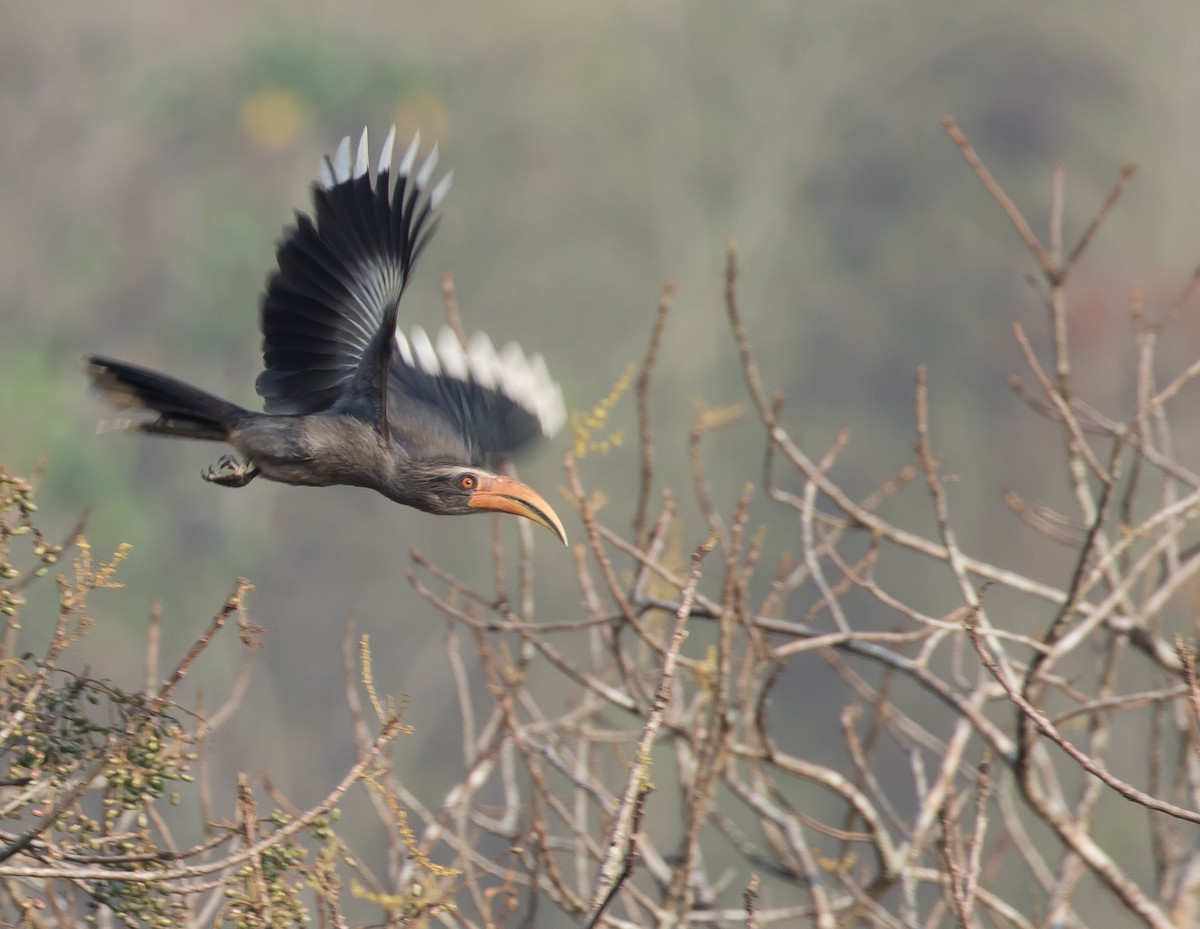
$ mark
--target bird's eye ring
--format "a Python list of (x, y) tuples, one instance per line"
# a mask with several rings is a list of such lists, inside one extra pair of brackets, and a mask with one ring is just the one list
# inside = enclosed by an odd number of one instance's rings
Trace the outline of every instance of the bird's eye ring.
[(471, 474), (463, 474), (458, 479), (458, 486), (463, 490), (469, 491), (475, 489), (477, 485), (477, 480), (475, 476)]

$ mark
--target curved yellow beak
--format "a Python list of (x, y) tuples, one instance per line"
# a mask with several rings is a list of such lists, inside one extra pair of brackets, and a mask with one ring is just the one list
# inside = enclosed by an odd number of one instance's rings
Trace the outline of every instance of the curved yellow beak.
[(543, 497), (527, 485), (515, 479), (500, 475), (480, 475), (479, 486), (471, 495), (467, 505), (473, 508), (516, 515), (532, 520), (555, 534), (563, 544), (567, 545), (567, 537), (559, 517)]

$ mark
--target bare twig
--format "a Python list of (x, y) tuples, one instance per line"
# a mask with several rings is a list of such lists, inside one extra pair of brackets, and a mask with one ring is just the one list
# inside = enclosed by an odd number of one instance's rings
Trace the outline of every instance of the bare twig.
[(655, 698), (638, 743), (636, 760), (630, 767), (623, 795), (614, 817), (607, 841), (607, 850), (593, 890), (589, 921), (594, 923), (600, 914), (613, 886), (620, 880), (626, 866), (638, 800), (650, 785), (650, 752), (672, 696), (677, 658), (686, 636), (687, 625), (696, 586), (699, 582), (702, 562), (717, 542), (711, 537), (694, 552), (688, 580), (676, 618), (675, 627), (663, 657)]
[(657, 358), (675, 290), (674, 284), (666, 284), (661, 291), (658, 307), (647, 348), (636, 380), (636, 393), (641, 461), (641, 472), (638, 501), (633, 521), (632, 537), (639, 542), (644, 542), (644, 535), (650, 498), (653, 492), (654, 447), (649, 405), (651, 377)]

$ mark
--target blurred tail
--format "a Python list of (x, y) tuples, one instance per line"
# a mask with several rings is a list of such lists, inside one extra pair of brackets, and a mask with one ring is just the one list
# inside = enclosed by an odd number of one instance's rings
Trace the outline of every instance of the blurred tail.
[(158, 413), (157, 418), (127, 419), (114, 423), (115, 427), (149, 433), (219, 441), (227, 440), (233, 428), (250, 413), (246, 409), (169, 376), (136, 366), (98, 356), (88, 356), (88, 373), (93, 385), (110, 405), (117, 409)]

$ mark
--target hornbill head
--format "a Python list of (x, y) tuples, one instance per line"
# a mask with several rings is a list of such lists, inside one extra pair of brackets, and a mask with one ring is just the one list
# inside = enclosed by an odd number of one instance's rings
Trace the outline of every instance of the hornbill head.
[(490, 511), (511, 514), (527, 518), (552, 532), (565, 545), (567, 541), (565, 530), (558, 516), (546, 500), (532, 488), (517, 479), (476, 468), (449, 463), (409, 462), (397, 476), (397, 483), (406, 499), (400, 501), (438, 515), (465, 515)]

